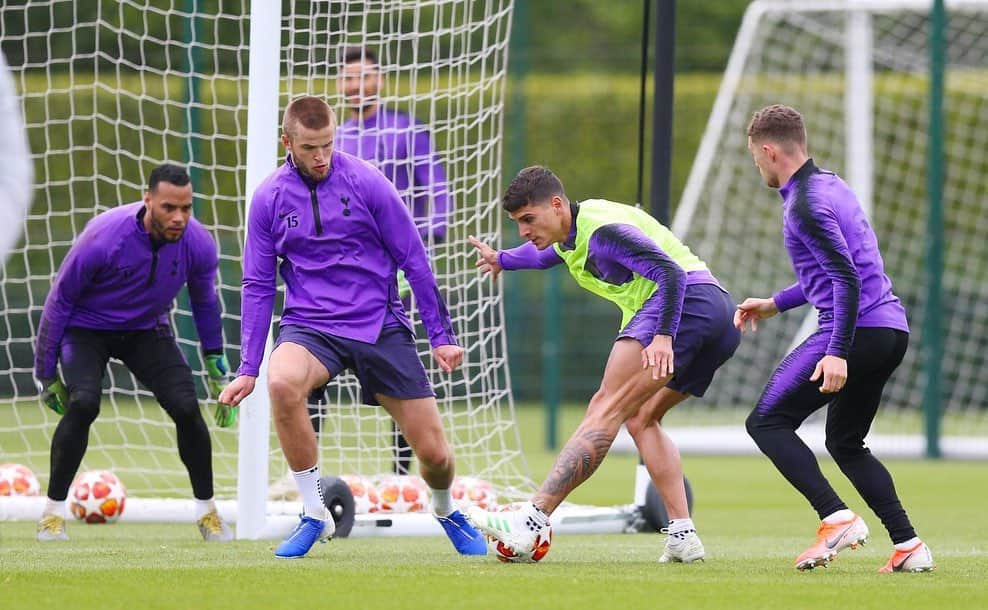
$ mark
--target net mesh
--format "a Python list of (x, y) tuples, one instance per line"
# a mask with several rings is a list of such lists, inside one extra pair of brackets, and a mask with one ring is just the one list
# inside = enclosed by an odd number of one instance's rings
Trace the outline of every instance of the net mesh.
[[(741, 75), (730, 95), (723, 127), (712, 122), (704, 138), (716, 144), (708, 163), (697, 162), (691, 180), (701, 187), (685, 195), (674, 225), (691, 247), (706, 261), (739, 301), (747, 296), (769, 296), (795, 280), (782, 244), (778, 193), (764, 186), (746, 148), (745, 128), (755, 110), (772, 103), (784, 103), (800, 110), (807, 124), (810, 153), (818, 164), (847, 178), (858, 168), (849, 167), (848, 104), (848, 42), (851, 3), (761, 2), (749, 9), (758, 16), (747, 36), (736, 45)], [(869, 215), (882, 247), (886, 270), (907, 310), (912, 333), (910, 350), (888, 385), (873, 435), (889, 435), (889, 441), (910, 453), (922, 453), (923, 416), (920, 407), (925, 383), (921, 348), (925, 335), (927, 214), (927, 135), (929, 128), (930, 23), (927, 3), (913, 3), (913, 9), (886, 2), (856, 4), (870, 31), (873, 111), (866, 116), (872, 122), (873, 174)], [(943, 431), (948, 452), (952, 439), (971, 449), (988, 435), (988, 390), (983, 375), (988, 334), (988, 163), (984, 154), (988, 131), (988, 2), (948, 2), (944, 151), (947, 171), (944, 192), (946, 242), (942, 297), (944, 334)], [(805, 307), (762, 323), (756, 335), (746, 335), (737, 353), (718, 374), (707, 396), (687, 413), (673, 413), (670, 419), (681, 425), (738, 423), (757, 402), (767, 376), (790, 348), (807, 314)]]
[[(239, 357), (240, 272), (244, 230), (250, 4), (247, 0), (138, 2), (127, 0), (81, 3), (70, 0), (6, 2), (0, 8), (0, 39), (22, 98), (36, 174), (33, 208), (25, 224), (25, 237), (0, 271), (2, 309), (0, 367), (0, 451), (5, 461), (25, 463), (46, 481), (50, 441), (58, 417), (39, 406), (32, 378), (33, 340), (45, 298), (62, 259), (87, 222), (98, 213), (142, 197), (149, 168), (166, 160), (188, 165), (196, 192), (194, 214), (216, 238), (221, 254), (218, 289), (222, 302), (226, 351), (235, 368)], [(508, 383), (501, 302), (497, 285), (479, 276), (463, 243), (468, 233), (498, 243), (501, 219), (498, 207), (503, 103), (511, 0), (442, 0), (422, 2), (388, 0), (359, 2), (318, 1), (282, 3), (280, 109), (301, 92), (324, 96), (341, 117), (344, 109), (335, 83), (343, 45), (366, 45), (377, 51), (385, 78), (382, 103), (410, 113), (431, 130), (436, 151), (444, 163), (453, 207), (446, 241), (429, 244), (437, 276), (467, 355), (462, 369), (448, 376), (433, 366), (429, 345), (420, 332), (418, 346), (435, 386), (460, 473), (486, 478), (508, 495), (530, 485), (517, 434)], [(177, 455), (173, 425), (151, 396), (120, 363), (112, 360), (105, 378), (101, 415), (94, 424), (82, 469), (112, 468), (133, 494), (141, 496), (189, 496), (189, 483)], [(390, 471), (393, 439), (390, 420), (381, 408), (361, 406), (355, 378), (348, 373), (331, 382), (320, 443), (324, 472), (372, 475)], [(237, 433), (211, 426), (217, 497), (234, 497), (237, 477)], [(185, 291), (173, 311), (173, 325), (199, 383), (204, 414), (210, 423), (212, 401), (205, 397), (203, 366)], [(286, 470), (275, 438), (269, 448), (273, 479)], [(261, 138), (278, 135), (274, 126)]]

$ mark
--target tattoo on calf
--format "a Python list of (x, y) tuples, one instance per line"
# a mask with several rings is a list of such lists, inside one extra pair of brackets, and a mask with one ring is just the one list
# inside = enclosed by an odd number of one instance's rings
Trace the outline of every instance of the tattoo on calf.
[(602, 462), (614, 440), (614, 435), (598, 430), (585, 430), (572, 437), (566, 444), (557, 458), (552, 470), (542, 487), (541, 492), (553, 496), (564, 496), (573, 489), (591, 476)]

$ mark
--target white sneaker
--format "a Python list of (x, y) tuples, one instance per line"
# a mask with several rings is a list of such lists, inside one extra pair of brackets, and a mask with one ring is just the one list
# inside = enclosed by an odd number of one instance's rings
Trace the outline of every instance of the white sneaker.
[(930, 549), (921, 540), (917, 545), (910, 549), (903, 551), (895, 550), (886, 565), (878, 570), (881, 573), (906, 572), (925, 572), (934, 570), (935, 566)]
[(681, 537), (672, 535), (668, 536), (664, 550), (659, 560), (660, 563), (668, 563), (672, 562), (691, 563), (697, 561), (703, 561), (705, 557), (705, 549), (699, 537), (695, 531), (690, 531)]
[(274, 482), (269, 486), (268, 499), (273, 500), (296, 501), (300, 499), (300, 495), (297, 484), (293, 475), (291, 472), (286, 472), (281, 478)]
[(517, 554), (524, 554), (529, 552), (534, 548), (541, 526), (531, 513), (532, 508), (530, 504), (520, 509), (493, 512), (482, 509), (478, 506), (471, 506), (467, 512), (467, 517), (471, 524), (484, 535), (495, 538)]

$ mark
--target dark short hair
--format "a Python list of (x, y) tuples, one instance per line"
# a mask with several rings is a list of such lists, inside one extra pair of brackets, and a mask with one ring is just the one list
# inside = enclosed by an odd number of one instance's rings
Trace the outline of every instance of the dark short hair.
[(369, 61), (375, 65), (379, 65), (377, 54), (372, 50), (366, 47), (354, 46), (345, 48), (342, 55), (343, 59), (343, 65), (350, 64), (356, 62)]
[(334, 122), (335, 117), (331, 108), (323, 99), (313, 96), (300, 96), (289, 104), (284, 113), (282, 127), (283, 132), (291, 137), (294, 135), (294, 128), (297, 123), (308, 129), (315, 130), (322, 129)]
[(763, 108), (755, 112), (747, 128), (747, 134), (753, 142), (761, 142), (767, 140), (783, 145), (796, 145), (802, 149), (806, 149), (807, 137), (802, 115), (792, 107), (779, 104), (775, 104)]
[(566, 197), (563, 185), (559, 178), (548, 168), (541, 166), (531, 166), (520, 171), (508, 187), (502, 199), (502, 208), (508, 212), (514, 212), (527, 205), (545, 203), (554, 196)]
[(187, 185), (191, 182), (191, 178), (184, 167), (170, 163), (164, 163), (153, 168), (149, 176), (148, 183), (148, 192), (154, 192), (160, 182), (166, 182), (175, 186), (183, 187)]

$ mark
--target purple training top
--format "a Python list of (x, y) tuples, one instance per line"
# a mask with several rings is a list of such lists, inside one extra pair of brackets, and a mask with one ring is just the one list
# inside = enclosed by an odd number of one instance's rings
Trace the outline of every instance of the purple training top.
[(457, 344), (452, 322), (429, 265), (425, 248), (410, 214), (392, 183), (370, 163), (338, 150), (332, 156), (329, 176), (315, 184), (297, 170), (290, 157), (256, 189), (251, 205), (244, 254), (242, 305), (242, 350), (239, 374), (257, 376), (273, 311), (276, 288), (276, 272), (280, 272), (286, 287), (281, 325), (295, 324), (329, 334), (368, 343), (375, 343), (387, 319), (396, 319), (407, 328), (412, 328), (398, 294), (396, 272), (402, 268), (414, 294), (432, 346)]
[(86, 226), (62, 262), (45, 303), (39, 327), (35, 355), (35, 374), (38, 380), (55, 378), (58, 352), (66, 327), (77, 327), (98, 330), (144, 330), (169, 324), (168, 316), (175, 298), (182, 286), (187, 284), (194, 318), (202, 349), (206, 351), (222, 349), (222, 326), (215, 284), (218, 261), (217, 247), (211, 235), (198, 221), (192, 218), (180, 240), (173, 243), (154, 242), (142, 223), (146, 209), (143, 201), (120, 206), (96, 216)]
[(884, 271), (884, 263), (879, 251), (877, 238), (854, 194), (845, 182), (834, 173), (819, 169), (810, 158), (779, 191), (783, 199), (783, 236), (798, 282), (777, 293), (773, 298), (780, 312), (808, 303), (818, 308), (820, 329), (833, 329), (825, 354), (846, 358), (853, 339), (855, 327), (886, 327), (909, 332), (905, 311), (892, 289), (892, 283)]
[(368, 161), (380, 169), (394, 185), (412, 213), (421, 238), (427, 242), (430, 236), (436, 242), (444, 241), (447, 230), (447, 218), (451, 205), (443, 163), (435, 152), (428, 129), (403, 112), (381, 108), (363, 121), (352, 117), (337, 128), (335, 143), (336, 149)]

